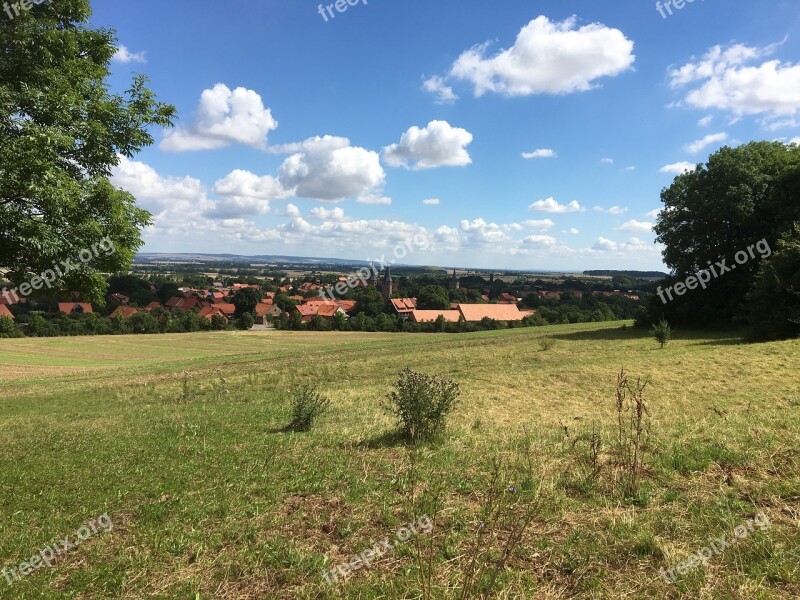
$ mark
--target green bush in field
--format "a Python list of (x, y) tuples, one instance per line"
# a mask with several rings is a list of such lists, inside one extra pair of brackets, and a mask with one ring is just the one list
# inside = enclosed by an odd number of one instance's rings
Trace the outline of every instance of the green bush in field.
[(385, 408), (399, 419), (404, 436), (409, 440), (414, 441), (433, 438), (444, 429), (446, 417), (454, 408), (460, 395), (460, 389), (457, 383), (450, 380), (415, 372), (407, 368), (401, 372), (394, 389), (388, 396)]
[(15, 338), (22, 337), (22, 334), (19, 328), (13, 320), (5, 315), (0, 318), (0, 338)]
[(672, 338), (672, 332), (671, 327), (666, 320), (662, 319), (660, 322), (652, 327), (651, 333), (660, 344), (662, 350)]
[(310, 431), (313, 426), (315, 420), (327, 411), (330, 406), (330, 400), (321, 396), (316, 385), (310, 384), (301, 384), (293, 387), (290, 392), (292, 407), (292, 419), (290, 423), (287, 427), (287, 430), (298, 432), (305, 432)]

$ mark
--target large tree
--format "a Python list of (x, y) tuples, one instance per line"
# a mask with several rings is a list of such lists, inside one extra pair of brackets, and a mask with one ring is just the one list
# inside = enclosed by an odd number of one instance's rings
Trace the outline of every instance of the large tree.
[[(56, 279), (55, 287), (82, 293), (87, 300), (103, 304), (106, 286), (103, 274), (127, 270), (141, 244), (140, 229), (150, 223), (150, 214), (136, 206), (134, 197), (110, 184), (109, 177), (120, 156), (130, 157), (154, 141), (148, 130), (150, 126), (171, 126), (175, 108), (157, 101), (144, 76), (136, 76), (124, 96), (112, 94), (108, 88), (109, 65), (117, 47), (114, 31), (94, 28), (88, 23), (91, 13), (89, 0), (60, 0), (36, 5), (12, 19), (0, 17), (0, 233), (0, 267), (8, 270), (6, 277), (19, 286), (71, 259), (76, 268)], [(106, 237), (113, 243), (114, 252), (96, 252), (89, 262), (74, 261), (81, 253), (98, 247)]]
[[(679, 176), (661, 195), (664, 206), (655, 228), (658, 241), (665, 245), (664, 261), (673, 270), (673, 277), (662, 283), (662, 287), (672, 285), (724, 258), (730, 267), (736, 254), (764, 239), (773, 248), (778, 238), (800, 218), (800, 148), (776, 142), (754, 142), (735, 148), (725, 147), (710, 157), (707, 164), (698, 166), (696, 170)], [(742, 317), (745, 298), (754, 281), (761, 259), (756, 257), (711, 281), (706, 290), (697, 289), (664, 304), (656, 297), (650, 309), (651, 319), (666, 316), (670, 321), (693, 325), (731, 325)]]
[(747, 311), (751, 337), (758, 340), (782, 339), (800, 336), (800, 222), (796, 224), (780, 238), (771, 258), (761, 264), (754, 286), (748, 297)]

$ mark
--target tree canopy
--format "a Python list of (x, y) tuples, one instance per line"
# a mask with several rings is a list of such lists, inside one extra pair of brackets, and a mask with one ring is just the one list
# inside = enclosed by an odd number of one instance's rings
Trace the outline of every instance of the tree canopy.
[(90, 27), (91, 10), (88, 0), (62, 0), (35, 5), (13, 19), (0, 19), (0, 240), (0, 266), (9, 270), (7, 277), (16, 285), (27, 281), (109, 238), (116, 251), (98, 256), (56, 279), (55, 286), (82, 293), (87, 300), (103, 304), (106, 286), (103, 274), (127, 270), (141, 243), (140, 229), (150, 223), (150, 214), (136, 206), (134, 197), (110, 184), (109, 177), (120, 156), (130, 157), (154, 141), (147, 129), (152, 126), (171, 126), (175, 108), (157, 101), (144, 76), (135, 77), (124, 97), (110, 93), (107, 82), (111, 59), (117, 49), (114, 31)]
[[(668, 287), (725, 258), (731, 265), (734, 255), (763, 240), (773, 249), (778, 238), (800, 219), (800, 148), (777, 142), (754, 142), (735, 148), (723, 148), (709, 158), (708, 163), (678, 177), (661, 195), (664, 206), (655, 228), (658, 242), (664, 244), (664, 261), (673, 271), (673, 276), (661, 283)], [(732, 325), (744, 318), (746, 297), (752, 287), (762, 259), (757, 257), (714, 279), (705, 290), (699, 288), (663, 305), (657, 297), (650, 309), (652, 321), (664, 316), (672, 323), (695, 325)]]

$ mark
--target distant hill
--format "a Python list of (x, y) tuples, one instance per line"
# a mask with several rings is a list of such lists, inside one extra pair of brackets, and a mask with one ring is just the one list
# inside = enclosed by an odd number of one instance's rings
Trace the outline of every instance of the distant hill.
[(175, 253), (138, 253), (135, 259), (137, 263), (158, 262), (191, 262), (202, 263), (217, 262), (250, 264), (261, 263), (287, 265), (305, 265), (310, 266), (333, 265), (360, 266), (370, 264), (365, 261), (331, 258), (302, 257), (275, 255), (258, 255), (250, 256), (230, 254)]
[(584, 271), (583, 274), (588, 276), (611, 277), (618, 275), (622, 275), (637, 279), (662, 279), (669, 276), (669, 274), (656, 271), (631, 271), (609, 270), (592, 270), (588, 271)]

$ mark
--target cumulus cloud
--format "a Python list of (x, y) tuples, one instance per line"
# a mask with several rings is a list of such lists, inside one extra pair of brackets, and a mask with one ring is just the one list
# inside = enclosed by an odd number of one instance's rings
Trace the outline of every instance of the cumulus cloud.
[(414, 126), (409, 129), (402, 135), (399, 143), (385, 147), (383, 153), (385, 162), (392, 167), (402, 167), (418, 170), (449, 166), (465, 166), (471, 164), (471, 158), (466, 148), (473, 140), (473, 135), (464, 129), (452, 127), (447, 121), (431, 121), (425, 128)]
[(380, 164), (379, 156), (376, 152), (352, 146), (347, 138), (328, 136), (309, 138), (303, 142), (282, 147), (278, 150), (294, 152), (278, 168), (278, 181), (284, 189), (291, 190), (294, 196), (334, 202), (349, 198), (356, 198), (365, 203), (378, 203), (386, 204), (392, 201), (380, 195), (379, 191), (385, 180), (385, 173)]
[(554, 150), (546, 148), (541, 149), (537, 149), (532, 152), (523, 152), (522, 157), (526, 159), (545, 158), (553, 158), (557, 157), (557, 153)]
[(628, 242), (616, 242), (604, 237), (599, 237), (593, 245), (592, 250), (598, 252), (622, 255), (636, 255), (644, 252), (648, 252), (652, 253), (658, 250), (653, 244), (648, 244), (640, 239), (635, 237), (630, 238)]
[(224, 199), (212, 210), (212, 216), (223, 218), (233, 218), (247, 215), (266, 214), (270, 212), (270, 201), (287, 198), (291, 196), (281, 185), (279, 181), (270, 176), (258, 176), (246, 170), (234, 170), (214, 184), (213, 191)]
[(535, 247), (546, 247), (553, 246), (558, 242), (554, 237), (545, 235), (533, 235), (526, 237), (522, 240), (522, 246)]
[(629, 220), (616, 229), (619, 231), (631, 233), (648, 233), (652, 232), (653, 227), (653, 223), (649, 222), (645, 222), (633, 220)]
[(466, 244), (470, 246), (477, 246), (487, 244), (497, 244), (511, 239), (503, 230), (504, 228), (494, 223), (488, 223), (480, 218), (472, 221), (464, 220), (460, 221), (460, 228), (466, 235)]
[(711, 146), (725, 141), (728, 137), (726, 133), (719, 133), (715, 134), (710, 134), (685, 146), (686, 151), (692, 154), (696, 154)]
[(631, 68), (635, 60), (633, 53), (634, 44), (619, 30), (597, 23), (578, 27), (577, 18), (573, 16), (561, 22), (554, 22), (541, 15), (522, 28), (514, 45), (491, 56), (487, 55), (489, 43), (478, 45), (462, 53), (452, 66), (449, 77), (471, 83), (476, 97), (491, 92), (509, 96), (524, 96), (538, 94), (566, 94), (586, 91), (596, 87), (598, 79), (617, 75)]
[(526, 220), (521, 224), (527, 227), (535, 230), (542, 231), (547, 231), (551, 229), (556, 225), (551, 219), (544, 219), (542, 220)]
[(682, 174), (686, 172), (690, 172), (696, 170), (697, 164), (685, 161), (664, 165), (660, 170), (661, 173), (665, 173), (678, 175)]
[(344, 221), (346, 217), (343, 209), (339, 207), (331, 208), (333, 209), (327, 209), (323, 207), (314, 207), (309, 214), (313, 218), (325, 221)]
[(116, 50), (115, 54), (111, 57), (113, 61), (125, 64), (132, 63), (146, 63), (146, 52), (141, 52), (135, 53), (130, 51), (126, 46), (120, 45)]
[(423, 89), (428, 92), (436, 95), (435, 103), (439, 104), (451, 104), (459, 98), (454, 92), (451, 86), (447, 85), (444, 78), (436, 75), (425, 80), (423, 84)]
[(218, 83), (213, 88), (204, 90), (201, 95), (195, 121), (189, 124), (180, 126), (173, 130), (167, 130), (159, 148), (172, 152), (218, 149), (237, 143), (260, 149), (266, 149), (268, 133), (278, 128), (278, 122), (273, 118), (269, 108), (265, 108), (261, 96), (254, 91), (241, 87), (231, 90), (224, 84)]
[(422, 201), (423, 205), (430, 206), (439, 206), (440, 204), (440, 199), (436, 198), (432, 198), (430, 199), (425, 199)]
[(598, 206), (594, 206), (593, 209), (595, 212), (608, 214), (616, 216), (623, 214), (628, 212), (628, 208), (615, 205), (608, 209)]
[(582, 212), (583, 210), (579, 203), (574, 200), (565, 205), (560, 204), (552, 197), (542, 200), (538, 200), (529, 206), (529, 210), (534, 211), (558, 214), (559, 213), (569, 213)]
[(771, 117), (795, 114), (800, 108), (800, 64), (784, 63), (778, 60), (769, 60), (756, 64), (762, 59), (773, 54), (781, 44), (775, 44), (762, 48), (737, 44), (726, 47), (719, 45), (713, 47), (704, 55), (680, 67), (670, 69), (668, 75), (671, 87), (678, 88), (695, 84), (700, 85), (688, 91), (684, 99), (685, 104), (696, 108), (728, 110), (738, 116), (745, 115), (763, 114)]

